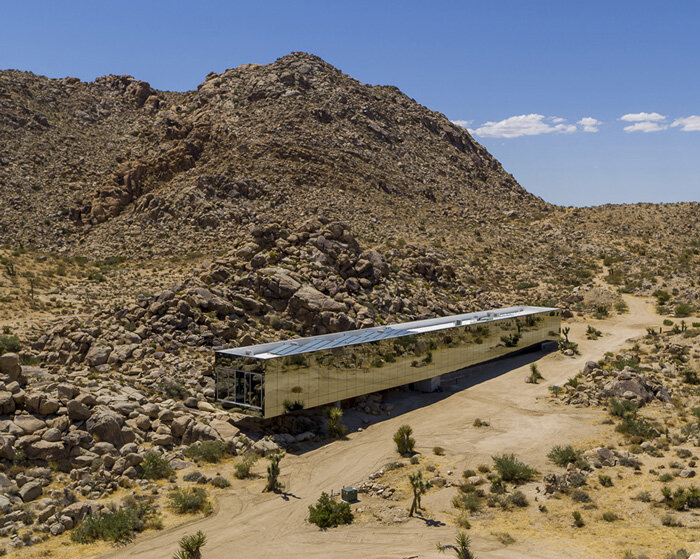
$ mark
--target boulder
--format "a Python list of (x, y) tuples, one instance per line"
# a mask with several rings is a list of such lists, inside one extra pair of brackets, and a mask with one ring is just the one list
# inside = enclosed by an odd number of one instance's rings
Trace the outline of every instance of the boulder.
[(192, 421), (188, 426), (182, 437), (182, 444), (187, 445), (200, 441), (209, 440), (221, 440), (219, 434), (210, 426), (197, 421)]
[(110, 355), (112, 351), (112, 348), (108, 346), (100, 344), (93, 344), (89, 351), (87, 353), (85, 358), (88, 364), (94, 367), (106, 364)]
[(310, 325), (316, 322), (319, 314), (325, 311), (334, 312), (340, 312), (345, 310), (345, 305), (331, 298), (310, 286), (307, 285), (302, 287), (290, 298), (288, 306), (288, 312), (306, 324)]
[(21, 374), (21, 369), (19, 357), (16, 353), (6, 353), (0, 356), (0, 381), (8, 383), (18, 380)]
[(34, 460), (57, 461), (67, 458), (68, 453), (62, 441), (53, 442), (45, 440), (40, 440), (27, 445), (24, 449), (28, 458)]
[(43, 490), (41, 482), (33, 480), (22, 485), (22, 486), (19, 490), (19, 495), (24, 503), (32, 501), (36, 499), (43, 494)]
[(67, 409), (68, 415), (71, 421), (83, 421), (89, 418), (91, 414), (90, 409), (83, 403), (77, 399), (73, 399), (68, 401), (66, 405)]
[(46, 427), (46, 423), (40, 419), (32, 415), (26, 414), (22, 414), (20, 415), (16, 415), (13, 422), (16, 426), (20, 428), (24, 433), (28, 435)]
[(587, 361), (584, 366), (583, 370), (583, 374), (587, 374), (591, 372), (599, 367), (597, 362), (593, 361)]
[(14, 460), (15, 455), (14, 444), (15, 438), (9, 435), (0, 435), (0, 459)]
[(60, 406), (60, 402), (53, 398), (42, 392), (31, 392), (26, 395), (25, 403), (25, 407), (28, 411), (36, 413), (40, 415), (51, 415), (56, 413)]
[(7, 391), (0, 390), (0, 415), (9, 415), (15, 412), (15, 401), (11, 392)]
[(86, 429), (96, 440), (108, 442), (118, 447), (125, 443), (122, 431), (122, 426), (123, 418), (118, 414), (110, 410), (97, 410), (86, 420)]

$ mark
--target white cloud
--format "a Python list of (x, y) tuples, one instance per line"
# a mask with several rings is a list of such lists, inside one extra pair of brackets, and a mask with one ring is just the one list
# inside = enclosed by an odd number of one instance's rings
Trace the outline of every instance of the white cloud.
[(681, 131), (687, 132), (692, 131), (700, 131), (700, 116), (696, 115), (692, 115), (687, 117), (676, 119), (670, 126), (675, 127), (680, 126)]
[(639, 112), (641, 113), (629, 113), (624, 115), (620, 117), (620, 120), (630, 122), (655, 122), (664, 120), (666, 118), (665, 116), (655, 112), (653, 113)]
[(456, 125), (466, 129), (473, 121), (474, 120), (452, 120), (451, 122)]
[(551, 122), (556, 123), (560, 123), (565, 122), (565, 119), (560, 117), (550, 117)]
[(583, 131), (586, 132), (594, 133), (599, 131), (599, 125), (603, 123), (595, 118), (589, 117), (583, 117), (576, 123), (582, 126)]
[[(530, 136), (551, 133), (572, 133), (576, 131), (576, 125), (564, 124), (561, 120), (556, 117), (547, 117), (537, 114), (522, 115), (513, 116), (497, 122), (489, 121), (472, 131), (473, 133), (483, 137), (512, 138), (523, 136)], [(550, 124), (548, 120), (555, 124)]]
[(624, 131), (629, 133), (632, 132), (642, 132), (646, 133), (659, 131), (667, 129), (669, 127), (665, 124), (656, 122), (645, 121), (641, 122), (636, 122), (635, 124), (624, 127)]

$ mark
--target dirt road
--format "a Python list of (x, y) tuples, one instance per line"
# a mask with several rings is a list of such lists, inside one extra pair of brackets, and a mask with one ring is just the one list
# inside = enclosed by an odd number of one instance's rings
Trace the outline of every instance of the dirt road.
[[(308, 506), (314, 503), (322, 491), (337, 490), (343, 485), (358, 483), (396, 457), (391, 436), (400, 424), (409, 423), (414, 429), (418, 450), (428, 454), (434, 445), (443, 446), (456, 465), (456, 476), (463, 468), (490, 461), (493, 453), (513, 452), (535, 466), (544, 467), (547, 453), (552, 446), (593, 437), (600, 428), (600, 411), (563, 406), (555, 409), (544, 398), (550, 385), (563, 383), (581, 369), (585, 361), (599, 358), (606, 351), (618, 351), (628, 338), (643, 334), (648, 326), (656, 326), (661, 322), (648, 301), (625, 296), (631, 312), (602, 321), (569, 320), (572, 340), (578, 342), (581, 354), (574, 359), (555, 353), (543, 356), (537, 363), (546, 380), (537, 386), (524, 383), (530, 357), (524, 356), (474, 368), (467, 380), (439, 395), (411, 394), (402, 401), (396, 400), (398, 413), (361, 431), (351, 433), (347, 440), (335, 442), (298, 456), (288, 455), (282, 462), (282, 480), (288, 493), (284, 495), (262, 494), (259, 480), (242, 487), (237, 481), (229, 492), (220, 498), (214, 515), (137, 541), (131, 545), (108, 554), (109, 558), (158, 559), (172, 557), (181, 536), (201, 529), (208, 537), (204, 555), (206, 559), (265, 558), (368, 558), (439, 557), (435, 543), (452, 541), (456, 531), (453, 525), (431, 526), (416, 518), (402, 524), (388, 526), (357, 524), (323, 532), (305, 522)], [(537, 543), (519, 542), (506, 548), (495, 540), (474, 537), (473, 548), (482, 558), (560, 558), (562, 550), (546, 548)], [(605, 334), (598, 341), (587, 341), (584, 335), (586, 324), (593, 324)], [(486, 429), (472, 428), (475, 417), (490, 419), (492, 426)], [(569, 557), (592, 557), (584, 550), (566, 549)], [(442, 506), (434, 498), (428, 506)]]

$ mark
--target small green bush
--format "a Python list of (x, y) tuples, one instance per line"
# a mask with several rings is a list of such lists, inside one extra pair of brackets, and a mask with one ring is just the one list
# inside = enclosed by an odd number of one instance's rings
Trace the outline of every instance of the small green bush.
[(397, 452), (402, 455), (414, 453), (413, 452), (415, 445), (415, 440), (411, 436), (413, 432), (411, 427), (407, 424), (399, 427), (393, 437), (395, 443), (397, 448)]
[(149, 502), (138, 503), (134, 500), (126, 500), (123, 507), (94, 515), (89, 515), (71, 534), (71, 540), (77, 543), (90, 543), (101, 540), (117, 544), (125, 544), (132, 540), (135, 533), (141, 532), (147, 528), (151, 522), (157, 518), (156, 506)]
[(680, 317), (686, 317), (693, 313), (694, 309), (691, 305), (683, 303), (679, 303), (675, 308), (675, 316)]
[(584, 526), (585, 526), (585, 522), (583, 520), (581, 513), (578, 511), (573, 511), (572, 514), (573, 519), (575, 527), (580, 528)]
[(439, 446), (435, 446), (434, 448), (433, 446), (433, 453), (438, 456), (443, 456), (445, 453), (445, 449)]
[(603, 513), (601, 517), (604, 521), (609, 522), (613, 522), (620, 519), (619, 518), (618, 516), (612, 512), (607, 511)]
[(461, 493), (452, 498), (452, 504), (455, 508), (473, 513), (478, 511), (482, 506), (483, 499), (475, 492), (470, 492), (468, 493)]
[(141, 463), (142, 472), (141, 477), (144, 479), (150, 479), (155, 480), (168, 478), (174, 475), (174, 471), (169, 462), (162, 456), (153, 451), (149, 451), (145, 455)]
[(190, 445), (186, 450), (185, 453), (187, 457), (198, 462), (202, 461), (210, 463), (217, 463), (223, 459), (228, 453), (226, 442), (220, 441), (201, 441)]
[(602, 487), (612, 487), (613, 485), (612, 479), (609, 475), (599, 474), (598, 478), (599, 482)]
[(328, 494), (323, 492), (319, 498), (315, 506), (309, 506), (309, 516), (308, 520), (322, 529), (326, 529), (332, 527), (352, 523), (354, 517), (349, 504), (343, 501), (338, 502), (330, 498)]
[(533, 468), (516, 458), (514, 454), (503, 454), (492, 456), (494, 467), (504, 481), (519, 484), (524, 483), (531, 480), (538, 472)]
[(608, 410), (611, 415), (622, 418), (636, 415), (638, 408), (634, 403), (629, 400), (612, 398), (608, 403)]
[(567, 466), (570, 463), (576, 463), (581, 457), (582, 453), (580, 450), (576, 450), (570, 445), (563, 446), (557, 445), (552, 448), (548, 454), (548, 458), (557, 465), (563, 467)]
[(523, 492), (518, 490), (513, 492), (508, 498), (508, 502), (513, 505), (519, 507), (523, 508), (529, 506), (529, 503), (527, 498)]
[(211, 481), (211, 485), (217, 488), (226, 488), (230, 486), (231, 484), (227, 479), (220, 475), (216, 475)]
[(178, 514), (194, 514), (200, 512), (207, 514), (211, 513), (212, 507), (208, 499), (206, 491), (200, 487), (192, 487), (183, 489), (176, 489), (169, 494), (169, 507)]
[(234, 476), (238, 479), (244, 479), (248, 478), (252, 476), (251, 470), (253, 465), (257, 459), (257, 455), (253, 454), (247, 454), (234, 465)]
[(628, 416), (623, 418), (621, 422), (616, 426), (615, 430), (620, 433), (635, 437), (639, 437), (643, 439), (651, 439), (659, 437), (659, 433), (651, 422), (644, 418), (636, 418)]
[(20, 351), (21, 345), (19, 339), (16, 335), (9, 334), (0, 335), (0, 355), (7, 353), (16, 353)]

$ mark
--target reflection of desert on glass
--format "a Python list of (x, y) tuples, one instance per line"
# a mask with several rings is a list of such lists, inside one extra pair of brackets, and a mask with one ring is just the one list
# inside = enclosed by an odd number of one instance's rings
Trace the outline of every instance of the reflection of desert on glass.
[(218, 400), (265, 417), (272, 417), (298, 409), (314, 407), (394, 387), (426, 380), (513, 352), (559, 336), (560, 312), (556, 309), (537, 307), (513, 307), (488, 312), (474, 313), (264, 344), (218, 351), (216, 355), (216, 391)]

